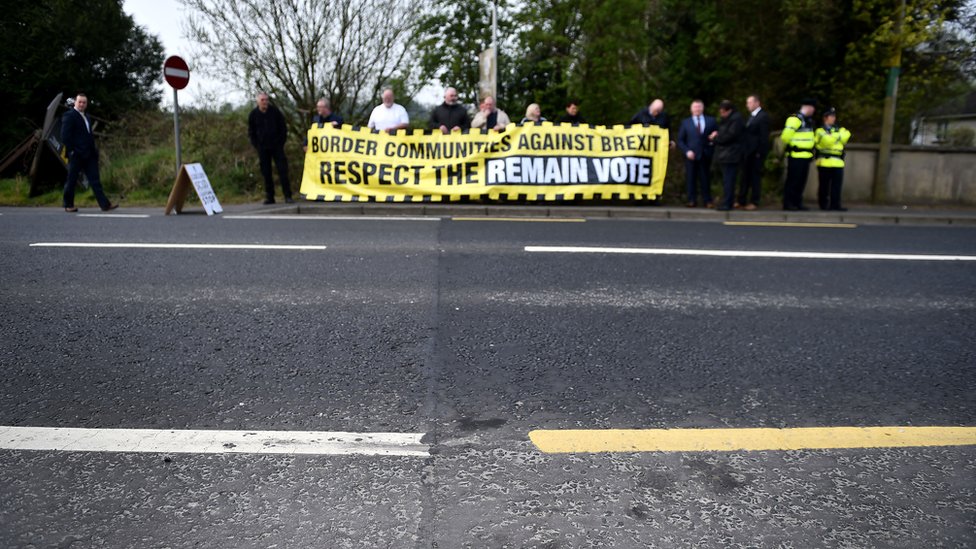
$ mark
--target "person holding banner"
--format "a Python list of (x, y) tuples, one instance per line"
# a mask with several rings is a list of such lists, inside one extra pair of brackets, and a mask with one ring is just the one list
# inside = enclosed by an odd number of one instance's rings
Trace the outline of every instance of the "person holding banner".
[(509, 117), (504, 111), (497, 109), (494, 97), (489, 95), (484, 97), (479, 107), (479, 111), (474, 117), (471, 123), (471, 128), (482, 128), (493, 129), (499, 131), (504, 131), (511, 122)]
[(431, 114), (429, 124), (430, 130), (438, 130), (443, 134), (448, 134), (455, 130), (466, 130), (470, 128), (470, 120), (465, 107), (458, 103), (458, 94), (455, 88), (449, 86), (445, 92), (443, 103), (435, 108)]
[(524, 116), (520, 123), (524, 124), (528, 122), (535, 123), (542, 122), (548, 120), (542, 116), (541, 111), (541, 107), (536, 103), (531, 103), (527, 108)]
[[(654, 99), (647, 108), (640, 111), (633, 116), (629, 123), (633, 125), (638, 124), (656, 126), (668, 130), (670, 136), (670, 118), (668, 114), (664, 109), (664, 103), (662, 99)], [(672, 138), (669, 143), (669, 146), (672, 150), (677, 145)]]
[[(319, 99), (316, 105), (317, 114), (313, 116), (312, 123), (320, 129), (324, 127), (324, 124), (328, 123), (335, 127), (341, 126), (344, 121), (342, 117), (331, 110), (331, 105), (328, 99), (323, 97)], [(303, 151), (307, 152), (307, 133), (303, 143)]]
[(567, 102), (565, 108), (566, 113), (561, 117), (559, 118), (558, 122), (562, 123), (577, 124), (585, 124), (586, 122), (584, 118), (579, 113), (579, 100), (572, 99)]
[(395, 134), (400, 129), (406, 129), (409, 124), (409, 115), (404, 107), (394, 102), (395, 96), (392, 88), (385, 88), (382, 93), (382, 103), (374, 108), (368, 120), (368, 128), (380, 131), (385, 131), (391, 134)]

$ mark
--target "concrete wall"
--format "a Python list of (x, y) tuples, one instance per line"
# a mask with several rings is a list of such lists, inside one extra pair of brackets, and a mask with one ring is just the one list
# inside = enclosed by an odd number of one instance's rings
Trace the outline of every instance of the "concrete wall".
[[(885, 195), (885, 203), (915, 205), (940, 204), (976, 205), (976, 148), (946, 148), (907, 146), (894, 146), (892, 152), (891, 169)], [(871, 200), (878, 150), (878, 144), (848, 144), (842, 202), (867, 202)], [(818, 183), (816, 168), (812, 166), (805, 195), (815, 206)]]

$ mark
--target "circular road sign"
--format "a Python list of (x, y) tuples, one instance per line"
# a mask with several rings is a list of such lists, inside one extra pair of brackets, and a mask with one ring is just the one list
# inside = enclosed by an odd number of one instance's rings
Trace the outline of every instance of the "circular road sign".
[(188, 84), (190, 75), (187, 63), (180, 56), (171, 56), (165, 60), (163, 67), (163, 72), (166, 82), (172, 87), (178, 90), (185, 88)]

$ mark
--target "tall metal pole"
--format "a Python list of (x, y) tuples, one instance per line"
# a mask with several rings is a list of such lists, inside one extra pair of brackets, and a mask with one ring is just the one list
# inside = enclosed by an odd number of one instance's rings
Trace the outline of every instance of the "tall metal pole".
[(906, 0), (901, 0), (898, 18), (895, 23), (893, 41), (886, 87), (886, 92), (883, 109), (883, 116), (880, 142), (874, 184), (872, 190), (872, 203), (884, 202), (891, 161), (891, 150), (893, 135), (902, 49), (902, 28), (906, 10)]
[(174, 123), (175, 137), (176, 159), (176, 175), (177, 177), (182, 166), (179, 117), (178, 92), (176, 88), (173, 89), (174, 99)]
[(493, 0), (492, 5), (492, 53), (493, 57), (492, 68), (492, 95), (497, 103), (498, 100), (497, 94), (498, 88), (498, 80), (497, 76), (498, 68), (498, 51), (497, 28), (497, 0)]

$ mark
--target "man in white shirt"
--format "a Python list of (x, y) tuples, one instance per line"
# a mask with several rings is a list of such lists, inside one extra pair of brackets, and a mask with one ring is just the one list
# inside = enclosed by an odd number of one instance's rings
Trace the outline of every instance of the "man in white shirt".
[(381, 131), (386, 131), (391, 134), (395, 134), (397, 130), (407, 128), (409, 123), (409, 117), (404, 107), (394, 102), (394, 91), (390, 88), (385, 88), (382, 93), (382, 97), (383, 103), (375, 107), (370, 116), (368, 123), (369, 128)]

